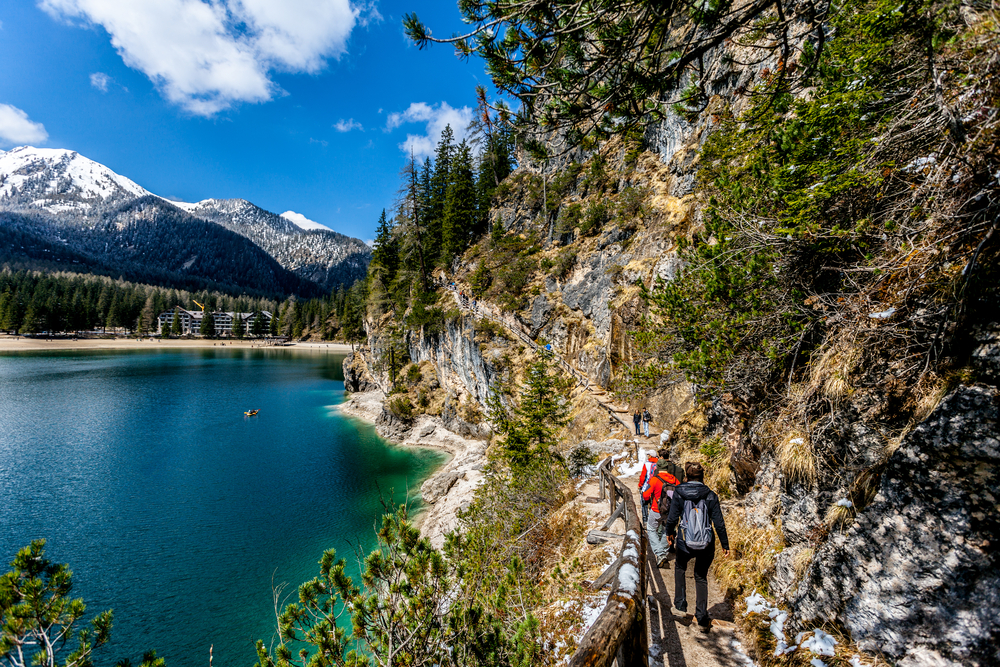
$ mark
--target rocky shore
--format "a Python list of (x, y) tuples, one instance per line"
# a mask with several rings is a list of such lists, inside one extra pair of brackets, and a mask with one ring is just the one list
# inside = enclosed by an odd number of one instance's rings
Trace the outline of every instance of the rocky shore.
[(414, 519), (421, 532), (437, 549), (443, 545), (445, 535), (457, 527), (457, 513), (470, 503), (475, 490), (482, 481), (487, 445), (485, 441), (462, 437), (449, 430), (441, 418), (423, 415), (405, 423), (393, 417), (384, 406), (384, 394), (376, 388), (351, 394), (338, 408), (344, 414), (375, 424), (377, 433), (384, 438), (403, 447), (427, 447), (446, 451), (451, 459), (422, 484), (420, 493), (425, 506)]

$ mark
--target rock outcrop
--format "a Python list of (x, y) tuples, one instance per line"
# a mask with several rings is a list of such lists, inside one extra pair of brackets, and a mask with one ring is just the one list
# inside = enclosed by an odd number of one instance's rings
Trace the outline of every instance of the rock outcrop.
[(789, 600), (795, 619), (804, 624), (832, 621), (848, 629), (861, 649), (890, 656), (902, 666), (991, 665), (1000, 664), (1000, 559), (998, 555), (1000, 479), (1000, 394), (996, 387), (961, 386), (946, 397), (935, 411), (905, 438), (887, 464), (877, 496), (858, 516), (847, 532), (835, 533), (818, 551), (807, 573)]
[(344, 358), (343, 365), (344, 382), (346, 390), (353, 393), (374, 391), (380, 389), (378, 383), (372, 374), (369, 368), (364, 354), (359, 350)]

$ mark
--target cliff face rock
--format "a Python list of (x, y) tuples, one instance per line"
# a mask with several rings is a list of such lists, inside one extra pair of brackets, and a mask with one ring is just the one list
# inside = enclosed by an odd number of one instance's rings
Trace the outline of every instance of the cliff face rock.
[(975, 339), (977, 346), (972, 354), (972, 363), (983, 379), (995, 383), (1000, 381), (1000, 323), (992, 323), (974, 332)]
[(352, 393), (373, 391), (380, 388), (377, 382), (370, 371), (364, 355), (359, 350), (344, 358), (342, 365), (345, 385), (345, 389)]
[(429, 362), (433, 364), (438, 380), (448, 396), (442, 415), (445, 425), (454, 432), (465, 437), (486, 437), (490, 431), (488, 425), (465, 420), (459, 412), (459, 405), (472, 402), (484, 407), (491, 388), (499, 374), (496, 361), (500, 355), (487, 353), (476, 339), (477, 331), (473, 318), (463, 317), (456, 320), (449, 320), (442, 331), (431, 334), (421, 333), (410, 338), (409, 352), (411, 360), (416, 363)]
[(789, 600), (795, 618), (803, 625), (829, 620), (846, 627), (862, 649), (892, 657), (902, 665), (988, 665), (1000, 662), (1000, 560), (998, 554), (1000, 479), (1000, 394), (996, 387), (961, 386), (944, 399), (935, 411), (906, 437), (887, 463), (876, 499), (863, 510), (846, 532), (835, 533), (817, 552), (807, 574)]

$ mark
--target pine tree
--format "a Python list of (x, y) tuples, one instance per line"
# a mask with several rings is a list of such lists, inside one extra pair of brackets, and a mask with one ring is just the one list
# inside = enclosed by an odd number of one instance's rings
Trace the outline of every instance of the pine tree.
[(399, 268), (399, 241), (383, 208), (378, 224), (368, 275), (369, 289), (371, 297), (370, 301), (378, 310), (377, 316), (390, 308), (392, 303), (392, 290)]
[(476, 191), (472, 168), (471, 151), (464, 140), (456, 150), (452, 160), (452, 170), (449, 180), (442, 223), (442, 245), (441, 262), (445, 267), (449, 266), (454, 258), (465, 250), (471, 237), (477, 214), (476, 201)]
[(214, 338), (216, 333), (215, 326), (215, 319), (213, 313), (207, 309), (203, 314), (202, 320), (200, 325), (199, 332), (203, 337), (210, 338)]
[(266, 332), (264, 317), (261, 311), (254, 311), (253, 321), (251, 327), (251, 334), (256, 337), (258, 337), (265, 334)]
[(425, 225), (427, 217), (421, 194), (419, 172), (413, 155), (401, 172), (404, 184), (397, 207), (398, 211), (396, 222), (401, 234), (401, 255), (409, 269), (419, 271), (421, 291), (426, 292), (429, 288), (428, 260), (435, 256), (430, 254), (426, 240), (428, 235)]
[[(29, 546), (19, 550), (11, 564), (12, 569), (0, 576), (0, 615), (5, 621), (0, 643), (4, 665), (19, 667), (30, 665), (95, 665), (94, 653), (109, 642), (113, 616), (111, 609), (100, 613), (87, 624), (82, 621), (86, 606), (82, 599), (69, 598), (72, 587), (72, 573), (66, 565), (53, 563), (45, 557), (45, 540), (34, 540)], [(164, 659), (156, 657), (155, 651), (148, 651), (136, 667), (164, 667)], [(132, 664), (127, 658), (117, 665)]]
[(154, 292), (151, 292), (145, 301), (142, 312), (139, 319), (138, 328), (141, 333), (148, 332), (154, 330), (156, 326), (156, 317)]
[(448, 124), (443, 131), (435, 152), (433, 173), (430, 179), (426, 219), (427, 238), (425, 242), (425, 246), (429, 257), (436, 258), (441, 257), (442, 235), (442, 227), (447, 194), (452, 177), (452, 165), (456, 152), (456, 148), (454, 144), (454, 133)]
[(543, 357), (529, 367), (525, 385), (521, 391), (516, 406), (511, 410), (507, 409), (495, 393), (490, 399), (491, 420), (497, 432), (505, 436), (504, 453), (511, 465), (515, 467), (527, 465), (540, 458), (557, 458), (558, 454), (554, 453), (553, 449), (557, 443), (557, 434), (568, 421), (568, 407), (557, 388), (558, 378), (553, 374), (549, 362)]
[(170, 329), (170, 334), (180, 336), (183, 332), (181, 321), (181, 310), (178, 306), (174, 310), (174, 314)]
[(387, 288), (394, 279), (398, 269), (399, 257), (399, 244), (393, 233), (392, 225), (383, 209), (378, 221), (372, 254), (371, 265), (377, 268), (381, 274), (377, 277)]

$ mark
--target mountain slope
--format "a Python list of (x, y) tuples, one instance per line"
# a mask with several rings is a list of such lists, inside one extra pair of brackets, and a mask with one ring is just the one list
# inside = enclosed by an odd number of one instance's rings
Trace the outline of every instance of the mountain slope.
[(113, 204), (127, 199), (146, 196), (150, 193), (129, 179), (75, 152), (63, 149), (42, 149), (24, 146), (0, 153), (0, 204), (5, 208), (40, 209), (50, 213), (71, 213), (77, 215), (90, 215), (99, 212), (105, 204)]
[(35, 210), (23, 213), (0, 212), (0, 260), (18, 267), (95, 273), (195, 291), (203, 289), (271, 296), (293, 294), (308, 297), (321, 295), (322, 288), (282, 267), (269, 255), (247, 239), (215, 224), (189, 215), (154, 195), (128, 201), (89, 224), (65, 224)]
[(243, 199), (210, 199), (194, 204), (184, 204), (183, 208), (193, 215), (216, 223), (251, 240), (277, 260), (280, 264), (302, 277), (327, 287), (352, 283), (366, 274), (371, 251), (363, 242), (327, 229), (303, 229), (288, 219), (265, 210)]
[[(84, 255), (86, 266), (101, 266), (134, 272), (137, 279), (149, 279), (157, 275), (177, 279), (218, 282), (236, 290), (313, 294), (319, 291), (309, 283), (331, 289), (365, 276), (371, 250), (361, 241), (327, 229), (302, 229), (291, 221), (240, 199), (220, 200), (210, 199), (194, 204), (169, 201), (154, 195), (129, 179), (96, 162), (66, 149), (42, 149), (24, 146), (0, 153), (0, 211), (30, 214), (30, 221), (19, 220), (19, 230), (28, 224), (34, 239)], [(0, 261), (28, 262), (28, 257), (10, 248), (0, 252)], [(11, 216), (4, 216), (1, 224), (14, 224)], [(294, 273), (297, 278), (284, 275), (283, 271)], [(201, 223), (193, 233), (194, 220)]]

